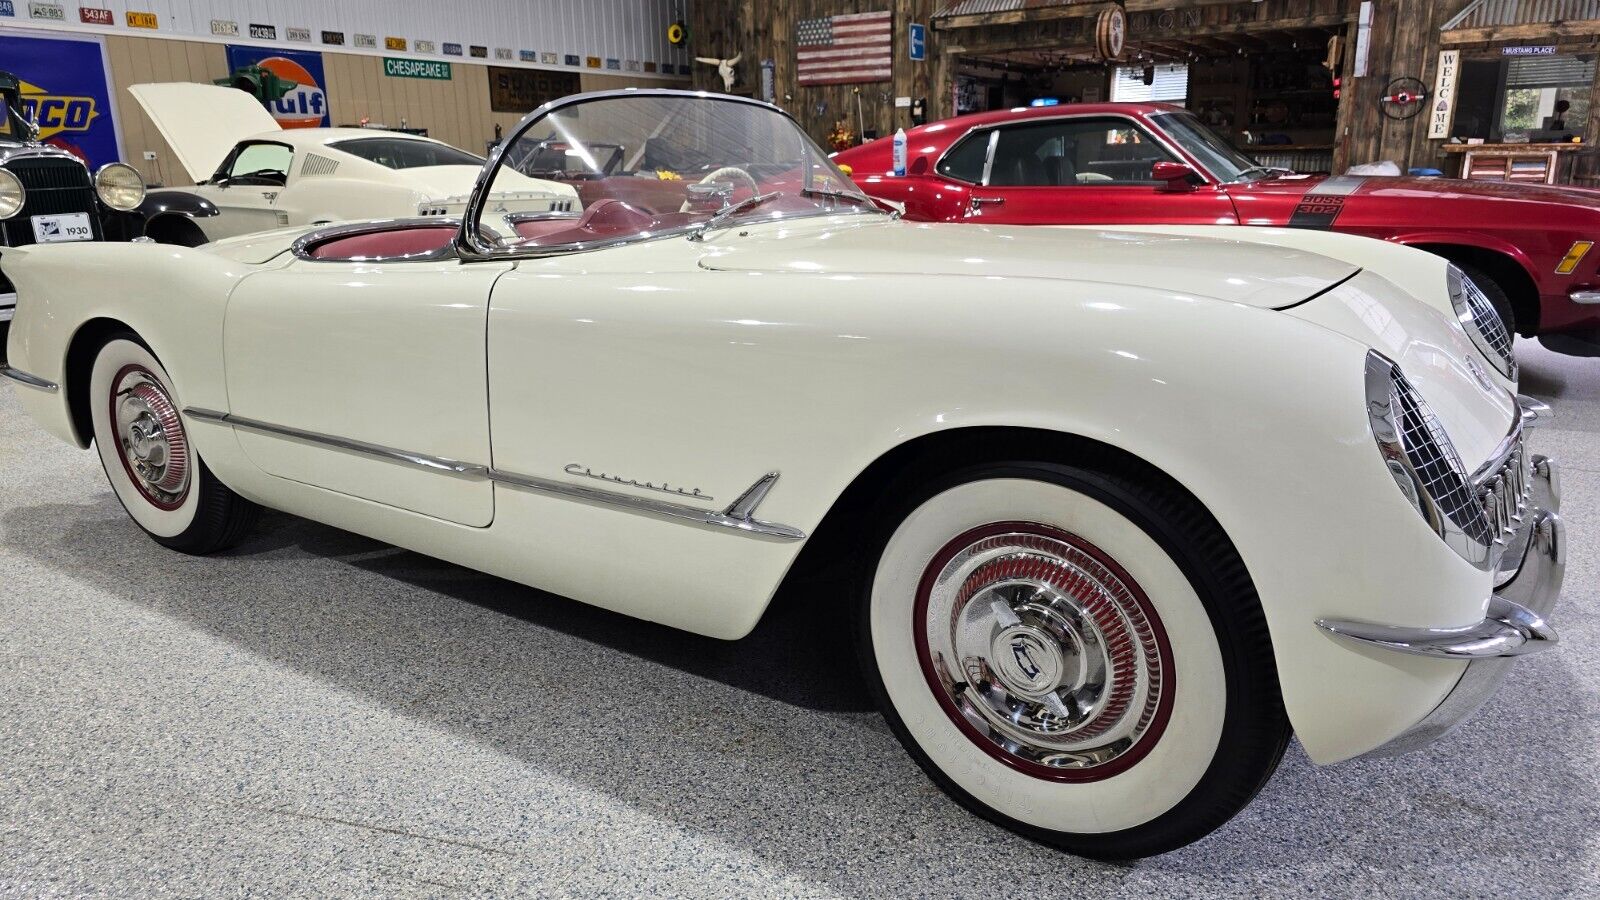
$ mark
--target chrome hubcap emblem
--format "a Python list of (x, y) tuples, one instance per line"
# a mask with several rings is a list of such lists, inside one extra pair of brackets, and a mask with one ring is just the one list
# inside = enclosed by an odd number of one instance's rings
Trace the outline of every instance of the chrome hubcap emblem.
[(112, 399), (113, 426), (120, 446), (122, 461), (136, 488), (157, 506), (169, 508), (180, 503), (186, 494), (190, 478), (187, 442), (178, 411), (159, 382), (143, 367), (130, 366), (118, 374)]
[(1152, 607), (1129, 577), (1085, 541), (1054, 529), (1022, 523), (1005, 523), (971, 531), (949, 544), (931, 563), (917, 601), (918, 648), (925, 675), (948, 714), (977, 745), (1014, 767), (1046, 779), (1084, 781), (1114, 775), (1146, 753), (1164, 727), (1172, 696), (1171, 653)]

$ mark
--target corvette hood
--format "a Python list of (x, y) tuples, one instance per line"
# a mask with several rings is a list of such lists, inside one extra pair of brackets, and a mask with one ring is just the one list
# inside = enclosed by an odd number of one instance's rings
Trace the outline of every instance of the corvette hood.
[(721, 232), (699, 265), (710, 270), (848, 274), (902, 274), (988, 276), (1053, 279), (1139, 286), (1272, 309), (1296, 304), (1356, 274), (1358, 266), (1303, 251), (1227, 240), (1227, 227), (1217, 227), (1215, 238), (1073, 228), (1015, 227), (981, 227), (963, 224), (922, 224), (878, 220), (863, 224), (836, 219), (818, 227), (809, 219), (787, 228)]

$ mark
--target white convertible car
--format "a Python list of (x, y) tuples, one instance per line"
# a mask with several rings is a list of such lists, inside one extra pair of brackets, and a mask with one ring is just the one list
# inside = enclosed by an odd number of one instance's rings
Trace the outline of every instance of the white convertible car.
[(1199, 839), (1241, 810), (1274, 771), (1292, 730), (1318, 764), (1410, 747), (1448, 731), (1487, 698), (1517, 656), (1549, 647), (1564, 561), (1555, 464), (1524, 449), (1523, 430), (1548, 410), (1515, 396), (1510, 348), (1486, 338), (1477, 290), (1437, 256), (1357, 238), (1226, 229), (1180, 233), (911, 225), (876, 207), (776, 108), (729, 96), (642, 90), (570, 97), (531, 113), (508, 142), (507, 159), (608, 146), (637, 161), (585, 180), (586, 210), (505, 215), (492, 198), (516, 177), (491, 158), (461, 221), (427, 218), (282, 230), (194, 249), (120, 243), (4, 250), (0, 265), (20, 291), (7, 368), (27, 412), (61, 440), (97, 449), (117, 498), (159, 544), (201, 554), (245, 539), (258, 506), (274, 507), (613, 610), (728, 640), (748, 634), (783, 581), (828, 567), (852, 573), (855, 591), (813, 598), (813, 614), (859, 630), (863, 681), (914, 760), (968, 809), (1029, 837), (1085, 855), (1133, 858)]
[[(282, 227), (388, 217), (461, 215), (484, 160), (439, 141), (407, 133), (361, 128), (283, 129), (253, 96), (236, 88), (190, 83), (139, 84), (128, 88), (166, 140), (195, 185), (178, 191), (150, 191), (144, 234), (160, 242), (196, 246), (204, 242)], [(572, 211), (579, 208), (577, 193), (569, 184), (508, 174), (497, 188), (496, 205), (512, 212)]]

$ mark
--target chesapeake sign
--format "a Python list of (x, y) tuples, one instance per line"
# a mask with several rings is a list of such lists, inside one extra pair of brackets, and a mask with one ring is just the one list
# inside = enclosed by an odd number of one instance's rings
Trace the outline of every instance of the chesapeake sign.
[(442, 80), (448, 80), (452, 78), (451, 63), (445, 62), (402, 58), (384, 57), (384, 75), (391, 77), (403, 77)]

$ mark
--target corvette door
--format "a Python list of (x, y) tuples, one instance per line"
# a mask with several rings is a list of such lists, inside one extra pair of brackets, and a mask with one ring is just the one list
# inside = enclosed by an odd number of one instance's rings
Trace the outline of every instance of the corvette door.
[[(454, 260), (364, 262), (300, 259), (283, 268), (246, 277), (231, 297), (223, 336), (230, 409), (241, 444), (256, 466), (273, 475), (465, 525), (487, 526), (493, 519), (493, 493), (481, 469), (490, 462), (485, 337), (489, 289), (510, 264), (461, 264)], [(466, 465), (468, 472), (452, 471), (452, 461)]]
[(997, 224), (1237, 224), (1237, 218), (1230, 198), (1212, 185), (1199, 185), (1195, 191), (1171, 192), (1150, 176), (1153, 164), (1159, 161), (1182, 161), (1133, 120), (1118, 116), (1082, 116), (1029, 121), (969, 135), (946, 156), (947, 161), (977, 152), (964, 144), (976, 140), (984, 143), (984, 165), (979, 184), (972, 187), (964, 221)]

